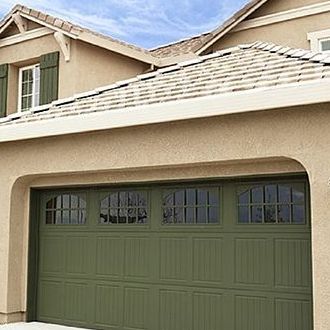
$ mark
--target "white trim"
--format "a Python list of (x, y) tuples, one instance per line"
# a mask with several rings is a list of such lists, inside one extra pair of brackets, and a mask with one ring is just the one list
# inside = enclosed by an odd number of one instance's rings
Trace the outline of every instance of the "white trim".
[(242, 22), (233, 29), (232, 32), (236, 32), (240, 31), (254, 28), (286, 21), (318, 14), (324, 13), (330, 11), (330, 1), (320, 3), (316, 4), (297, 8), (268, 15), (252, 19)]
[[(38, 64), (36, 64), (19, 68), (19, 74), (18, 93), (18, 107), (17, 112), (20, 113), (25, 113), (29, 110), (22, 110), (22, 85), (22, 76), (23, 71), (30, 69), (34, 69), (33, 72), (33, 81), (32, 100), (32, 108), (36, 107), (35, 100), (35, 75), (36, 71), (35, 68), (40, 66), (39, 62)], [(40, 86), (39, 88), (39, 94), (40, 92)]]
[(11, 17), (7, 22), (7, 23), (0, 28), (0, 34), (5, 31), (8, 27), (9, 26), (14, 22), (13, 18)]
[(12, 15), (12, 17), (17, 27), (21, 34), (24, 34), (27, 30), (27, 20), (20, 15), (21, 14), (17, 12)]
[(111, 110), (58, 118), (41, 120), (18, 124), (0, 126), (0, 142), (5, 142), (62, 135), (120, 128), (176, 121), (209, 117), (248, 112), (269, 110), (321, 103), (330, 102), (330, 79), (324, 79), (312, 83), (308, 82), (304, 83), (299, 83), (270, 88), (262, 88), (255, 90), (229, 93), (213, 96), (195, 98), (187, 100), (175, 101), (159, 104), (135, 107), (119, 110)]
[(307, 38), (310, 42), (311, 48), (311, 50), (315, 52), (319, 52), (321, 51), (320, 42), (330, 38), (330, 29), (325, 29), (327, 30), (323, 30), (311, 32), (307, 34)]
[(48, 35), (54, 32), (48, 28), (44, 27), (40, 28), (28, 31), (23, 34), (19, 34), (1, 39), (0, 40), (0, 48), (3, 47), (19, 43), (44, 36)]
[(68, 62), (70, 61), (71, 49), (71, 39), (63, 34), (62, 32), (55, 32), (54, 35), (55, 40), (56, 40), (59, 45), (64, 56), (66, 62)]
[[(229, 32), (234, 28), (241, 22), (251, 14), (257, 10), (259, 8), (265, 3), (269, 0), (261, 0), (254, 6), (248, 10), (240, 17), (239, 18), (235, 18), (235, 13), (230, 20), (234, 21), (225, 28), (223, 30), (222, 27), (212, 32), (210, 33), (216, 34), (213, 38), (197, 51), (196, 54), (199, 55), (209, 48), (211, 46), (223, 36)], [(217, 30), (221, 30), (220, 31), (217, 35)]]

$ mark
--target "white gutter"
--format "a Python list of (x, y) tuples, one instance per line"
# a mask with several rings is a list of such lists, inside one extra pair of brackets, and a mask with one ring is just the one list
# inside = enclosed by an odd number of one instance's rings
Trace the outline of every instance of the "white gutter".
[(79, 133), (145, 125), (225, 115), (268, 110), (330, 102), (330, 79), (323, 79), (315, 82), (308, 82), (284, 85), (270, 88), (260, 88), (253, 90), (216, 95), (150, 105), (114, 110), (96, 112), (36, 121), (16, 124), (0, 125), (0, 142), (6, 142)]

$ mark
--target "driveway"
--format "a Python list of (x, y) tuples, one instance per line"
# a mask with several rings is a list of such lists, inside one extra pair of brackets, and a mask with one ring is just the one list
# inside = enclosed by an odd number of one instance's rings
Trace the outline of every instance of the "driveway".
[(3, 330), (51, 330), (76, 330), (79, 328), (68, 327), (56, 325), (47, 324), (45, 323), (32, 322), (30, 323), (20, 323), (8, 324), (0, 326), (0, 329)]

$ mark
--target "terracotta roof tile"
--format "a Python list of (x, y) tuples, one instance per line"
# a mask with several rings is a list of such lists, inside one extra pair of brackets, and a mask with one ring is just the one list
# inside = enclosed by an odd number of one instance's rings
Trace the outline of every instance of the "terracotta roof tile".
[[(167, 102), (242, 91), (253, 90), (260, 88), (272, 88), (289, 84), (298, 84), (304, 82), (321, 81), (330, 77), (330, 64), (322, 63), (330, 59), (330, 55), (325, 56), (315, 56), (309, 60), (303, 59), (305, 52), (301, 52), (302, 57), (292, 57), (295, 55), (285, 55), (273, 50), (280, 48), (270, 44), (255, 43), (249, 46), (241, 46), (201, 57), (194, 62), (183, 62), (168, 68), (159, 70), (151, 73), (140, 75), (135, 78), (120, 82), (66, 99), (56, 101), (47, 106), (43, 106), (17, 116), (8, 117), (0, 120), (1, 125), (14, 125), (34, 121), (39, 121), (54, 118), (99, 112)], [(296, 54), (301, 50), (291, 49), (290, 54)]]

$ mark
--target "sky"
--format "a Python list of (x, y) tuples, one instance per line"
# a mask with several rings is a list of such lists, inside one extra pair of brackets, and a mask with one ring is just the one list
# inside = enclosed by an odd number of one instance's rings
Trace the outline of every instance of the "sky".
[[(209, 31), (217, 27), (245, 4), (248, 0), (96, 0), (92, 1), (74, 0), (21, 0), (19, 3), (65, 19), (80, 25), (116, 38), (148, 49), (161, 45)], [(20, 0), (0, 0), (0, 16), (2, 17)]]

